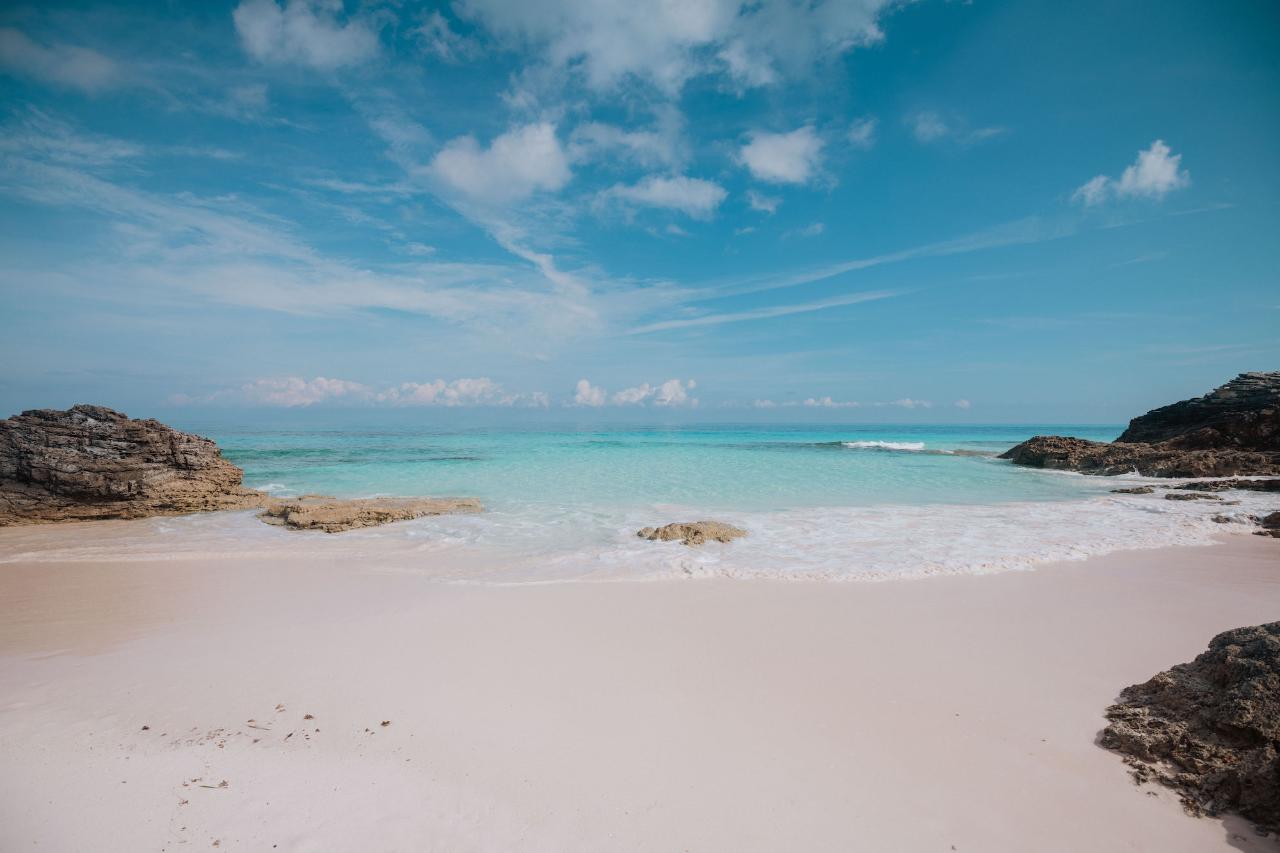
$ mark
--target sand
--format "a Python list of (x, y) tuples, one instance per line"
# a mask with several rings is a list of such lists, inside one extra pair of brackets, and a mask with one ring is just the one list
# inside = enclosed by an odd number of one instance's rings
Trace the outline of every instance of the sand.
[(0, 850), (556, 851), (1156, 851), (1277, 850), (1241, 820), (1192, 819), (1168, 790), (1135, 787), (1118, 757), (1094, 745), (1104, 710), (1122, 687), (1197, 654), (1218, 630), (1280, 618), (1280, 542), (1236, 535), (1216, 546), (1125, 553), (1025, 572), (877, 583), (700, 580), (475, 587), (430, 581), (402, 566), (274, 557), (98, 563), (0, 563)]

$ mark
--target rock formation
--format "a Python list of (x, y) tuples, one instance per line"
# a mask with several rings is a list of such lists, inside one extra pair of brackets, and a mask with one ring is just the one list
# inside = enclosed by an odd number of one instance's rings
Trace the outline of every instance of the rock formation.
[(140, 517), (261, 506), (266, 496), (242, 487), (242, 470), (223, 458), (214, 441), (171, 429), (155, 420), (135, 420), (108, 408), (79, 404), (69, 410), (31, 410), (0, 422), (0, 525), (56, 521)]
[(1280, 538), (1280, 511), (1273, 512), (1258, 520), (1261, 530), (1255, 531), (1256, 535), (1269, 536), (1276, 538)]
[(1101, 745), (1124, 754), (1138, 781), (1156, 780), (1179, 791), (1187, 808), (1196, 813), (1237, 812), (1270, 832), (1280, 829), (1280, 622), (1226, 631), (1210, 640), (1209, 649), (1190, 663), (1177, 665), (1142, 684), (1127, 687), (1105, 714), (1110, 722), (1101, 735)]
[(1207, 395), (1158, 409), (1132, 420), (1128, 429), (1113, 444), (1059, 436), (1036, 436), (1000, 455), (1018, 465), (1108, 475), (1136, 472), (1146, 476), (1173, 477), (1227, 477), (1235, 475), (1280, 475), (1280, 372), (1243, 374)]
[(1133, 419), (1117, 441), (1123, 443), (1162, 444), (1168, 447), (1186, 450), (1229, 449), (1280, 452), (1280, 372), (1244, 373), (1206, 395), (1159, 408)]
[(317, 530), (332, 533), (434, 515), (481, 512), (483, 507), (479, 500), (472, 498), (380, 498), (345, 500), (316, 495), (306, 495), (298, 498), (271, 500), (259, 517), (266, 523), (283, 526), (296, 530)]
[(673, 523), (657, 528), (647, 527), (637, 531), (637, 536), (652, 541), (669, 541), (678, 540), (687, 546), (699, 546), (710, 540), (725, 543), (747, 535), (747, 531), (721, 522), (713, 521), (699, 521), (690, 523)]

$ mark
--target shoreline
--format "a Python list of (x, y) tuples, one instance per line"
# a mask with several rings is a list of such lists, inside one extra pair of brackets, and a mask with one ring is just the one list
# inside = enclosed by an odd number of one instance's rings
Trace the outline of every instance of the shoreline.
[(0, 591), (7, 617), (0, 626), (0, 748), (10, 760), (0, 779), (0, 846), (112, 850), (167, 849), (182, 842), (225, 849), (466, 849), (479, 850), (656, 849), (1134, 850), (1276, 850), (1241, 820), (1188, 818), (1170, 790), (1134, 788), (1120, 757), (1094, 745), (1106, 708), (1122, 688), (1195, 656), (1218, 631), (1268, 620), (1280, 611), (1280, 552), (1263, 537), (1233, 536), (1214, 546), (1129, 552), (996, 574), (936, 576), (915, 584), (708, 580), (698, 583), (469, 585), (445, 583), (345, 556), (0, 564)]

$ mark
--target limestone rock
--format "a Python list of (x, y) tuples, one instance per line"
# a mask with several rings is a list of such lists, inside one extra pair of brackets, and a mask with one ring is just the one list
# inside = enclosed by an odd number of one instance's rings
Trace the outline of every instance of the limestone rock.
[(1268, 536), (1276, 538), (1280, 538), (1280, 512), (1273, 512), (1258, 520), (1261, 529), (1255, 532), (1257, 535)]
[(1133, 419), (1117, 441), (1123, 443), (1164, 444), (1172, 448), (1188, 450), (1228, 449), (1280, 452), (1280, 371), (1242, 374), (1206, 395), (1159, 408)]
[(130, 518), (260, 506), (266, 499), (262, 493), (242, 488), (242, 470), (223, 458), (214, 441), (172, 429), (153, 419), (135, 420), (109, 408), (79, 404), (68, 410), (31, 410), (0, 422), (0, 525), (75, 520)]
[(1210, 640), (1209, 649), (1190, 663), (1177, 665), (1142, 684), (1127, 687), (1105, 714), (1110, 722), (1101, 734), (1101, 745), (1123, 753), (1139, 781), (1154, 780), (1180, 791), (1187, 809), (1197, 813), (1237, 812), (1268, 831), (1280, 829), (1280, 622), (1226, 631)]
[(298, 498), (270, 500), (259, 518), (267, 523), (286, 527), (296, 530), (316, 530), (333, 533), (435, 515), (462, 513), (477, 513), (483, 511), (482, 503), (476, 498), (377, 498), (346, 500), (317, 495), (307, 495)]
[(669, 541), (678, 540), (687, 546), (701, 545), (710, 540), (725, 543), (747, 535), (747, 531), (721, 522), (704, 520), (690, 523), (672, 523), (658, 528), (647, 527), (637, 531), (637, 536), (652, 541)]
[(1124, 433), (1113, 444), (1059, 436), (1036, 436), (1000, 455), (1019, 465), (1106, 475), (1136, 472), (1146, 476), (1198, 478), (1280, 474), (1280, 372), (1243, 374), (1212, 392), (1201, 397), (1159, 408), (1132, 420)]
[(1215, 494), (1202, 493), (1198, 492), (1169, 492), (1164, 495), (1165, 500), (1181, 501), (1202, 500), (1222, 501), (1222, 498)]
[(1155, 489), (1151, 486), (1139, 486), (1135, 487), (1111, 489), (1111, 492), (1117, 494), (1126, 494), (1141, 495), (1152, 494)]

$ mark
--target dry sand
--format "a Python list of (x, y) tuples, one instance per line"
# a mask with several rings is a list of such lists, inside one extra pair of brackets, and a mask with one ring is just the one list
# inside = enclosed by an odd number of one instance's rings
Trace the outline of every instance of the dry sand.
[(1027, 572), (888, 583), (835, 583), (708, 580), (489, 587), (435, 583), (398, 567), (280, 559), (0, 564), (0, 849), (57, 851), (244, 850), (319, 851), (835, 850), (850, 851), (1152, 851), (1277, 850), (1240, 820), (1191, 819), (1167, 790), (1135, 788), (1118, 757), (1094, 745), (1104, 709), (1122, 687), (1196, 655), (1218, 630), (1280, 618), (1280, 542), (1236, 535), (1219, 546), (1121, 554)]

